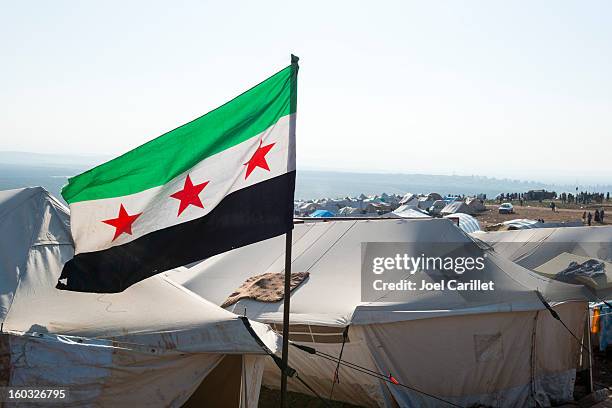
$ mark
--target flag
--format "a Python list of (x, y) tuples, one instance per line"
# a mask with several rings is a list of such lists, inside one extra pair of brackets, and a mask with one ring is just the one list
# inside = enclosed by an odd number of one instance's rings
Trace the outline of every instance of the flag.
[(297, 77), (298, 65), (295, 57), (292, 64), (224, 105), (121, 156), (70, 179), (61, 192), (70, 207), (71, 230), (75, 246), (75, 257), (65, 264), (57, 285), (58, 289), (86, 292), (107, 293), (119, 292), (139, 281), (172, 268), (192, 263), (235, 248), (283, 234), (293, 228), (293, 201), (295, 181), (295, 128)]

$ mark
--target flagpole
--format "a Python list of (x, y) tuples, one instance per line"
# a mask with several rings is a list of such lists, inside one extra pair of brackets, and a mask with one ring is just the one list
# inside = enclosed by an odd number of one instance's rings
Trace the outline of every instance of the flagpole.
[[(285, 254), (284, 283), (283, 327), (283, 334), (281, 374), (281, 408), (285, 408), (288, 406), (287, 389), (288, 348), (289, 342), (289, 328), (290, 306), (291, 276), (291, 262), (292, 240), (292, 228), (286, 233)], [(295, 116), (290, 122), (290, 134), (295, 135)], [(291, 54), (291, 64), (295, 66), (296, 71), (297, 69), (298, 57)], [(291, 94), (291, 104), (296, 103), (296, 95)], [(291, 92), (293, 93), (295, 88), (292, 85)], [(293, 208), (294, 203), (291, 201), (291, 208)]]
[(282, 363), (281, 384), (281, 408), (287, 408), (287, 378), (288, 356), (289, 325), (290, 303), (291, 277), (291, 252), (292, 232), (291, 230), (286, 233), (285, 258), (284, 294), (283, 327)]

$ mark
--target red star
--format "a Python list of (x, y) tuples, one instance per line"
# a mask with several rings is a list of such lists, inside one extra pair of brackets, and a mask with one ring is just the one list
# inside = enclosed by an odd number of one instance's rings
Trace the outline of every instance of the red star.
[(133, 223), (142, 213), (135, 214), (133, 215), (129, 215), (122, 204), (120, 204), (119, 214), (117, 218), (113, 219), (103, 220), (102, 222), (112, 226), (116, 228), (114, 236), (112, 240), (113, 241), (121, 235), (121, 234), (126, 233), (130, 235), (133, 233), (131, 228)]
[(262, 140), (260, 140), (259, 146), (252, 156), (248, 162), (244, 164), (247, 168), (245, 178), (246, 180), (256, 167), (259, 167), (268, 171), (270, 171), (268, 164), (265, 157), (275, 144), (275, 142), (265, 146), (262, 146)]
[(204, 182), (200, 184), (194, 186), (188, 174), (183, 189), (171, 195), (171, 197), (180, 200), (180, 203), (177, 218), (189, 205), (193, 205), (200, 208), (204, 208), (202, 203), (199, 197), (199, 195), (209, 182), (209, 181)]

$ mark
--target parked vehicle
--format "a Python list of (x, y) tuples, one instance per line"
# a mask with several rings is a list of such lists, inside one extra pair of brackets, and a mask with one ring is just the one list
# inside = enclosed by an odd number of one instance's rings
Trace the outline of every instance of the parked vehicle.
[(510, 203), (502, 203), (499, 208), (499, 214), (510, 214), (514, 213), (513, 205)]

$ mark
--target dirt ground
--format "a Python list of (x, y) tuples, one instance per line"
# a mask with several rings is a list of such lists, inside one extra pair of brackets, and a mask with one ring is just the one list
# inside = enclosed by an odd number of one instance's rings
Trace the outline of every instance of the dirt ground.
[[(326, 400), (325, 404), (318, 399), (307, 395), (290, 392), (288, 394), (288, 406), (298, 408), (322, 408), (326, 407), (333, 408), (360, 408), (360, 407), (346, 403), (335, 401)], [(270, 389), (264, 386), (261, 387), (259, 402), (259, 407), (264, 408), (276, 408), (280, 406), (280, 391)]]
[(548, 207), (549, 203), (539, 204), (541, 203), (528, 203), (521, 207), (518, 202), (513, 203), (515, 214), (498, 214), (498, 208), (499, 206), (495, 204), (487, 205), (487, 211), (477, 215), (476, 216), (483, 229), (495, 224), (514, 219), (526, 218), (529, 219), (542, 219), (548, 222), (553, 222), (582, 221), (582, 216), (585, 211), (594, 214), (595, 209), (599, 209), (603, 208), (605, 213), (604, 224), (592, 222), (592, 225), (612, 225), (612, 204), (607, 204), (596, 206), (591, 205), (584, 208), (559, 208), (554, 212)]
[(605, 352), (600, 352), (598, 348), (594, 348), (592, 358), (593, 356), (593, 380), (596, 384), (596, 388), (600, 388), (603, 386), (612, 387), (612, 348), (608, 348)]

